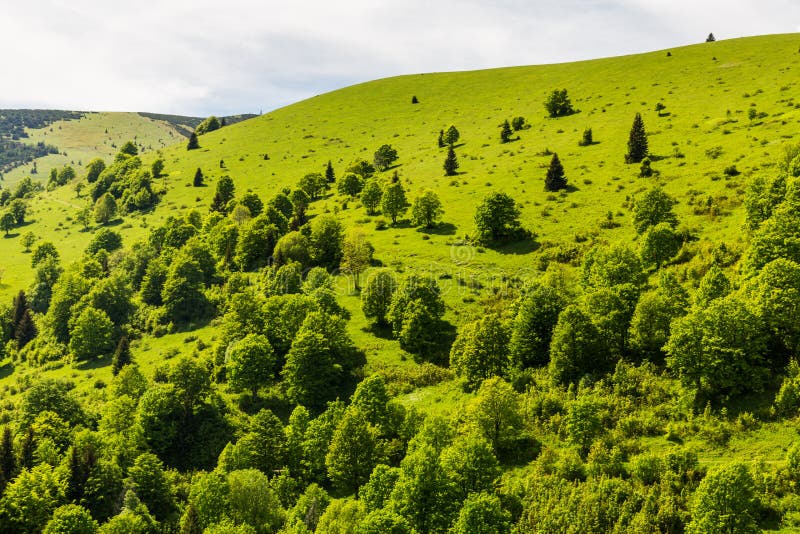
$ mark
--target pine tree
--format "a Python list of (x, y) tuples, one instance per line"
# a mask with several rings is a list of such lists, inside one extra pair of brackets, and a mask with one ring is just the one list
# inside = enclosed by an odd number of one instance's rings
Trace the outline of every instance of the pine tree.
[(501, 127), (501, 131), (500, 135), (501, 139), (501, 143), (506, 143), (511, 141), (512, 131), (511, 127), (508, 120), (505, 120)]
[(640, 163), (648, 154), (648, 142), (643, 121), (641, 116), (638, 112), (635, 117), (630, 131), (628, 143), (628, 152), (625, 157), (626, 163)]
[(551, 160), (545, 179), (545, 191), (555, 192), (567, 188), (567, 182), (563, 167), (556, 153), (554, 153)]
[(12, 327), (14, 328), (15, 332), (21, 321), (26, 310), (30, 309), (29, 308), (24, 290), (20, 290), (18, 294), (13, 300)]
[(455, 152), (451, 145), (448, 149), (447, 157), (446, 157), (443, 168), (444, 168), (446, 176), (451, 176), (456, 175), (456, 172), (459, 166)]
[(2, 439), (0, 442), (0, 477), (7, 482), (13, 479), (16, 474), (16, 459), (14, 451), (13, 435), (9, 426), (5, 426), (3, 430)]
[(194, 132), (191, 133), (187, 146), (187, 150), (191, 150), (200, 148), (199, 144), (197, 136), (198, 135)]
[(441, 148), (445, 146), (444, 139), (443, 141), (444, 131), (442, 130), (440, 130), (438, 138), (438, 147)]
[(331, 161), (328, 161), (325, 172), (325, 176), (326, 182), (330, 184), (335, 182), (335, 176), (334, 169), (333, 169)]
[(715, 35), (714, 37), (713, 33), (709, 33), (708, 38), (707, 36), (706, 42), (715, 42), (716, 40)]
[(34, 455), (35, 445), (33, 427), (28, 426), (21, 441), (18, 465), (20, 469), (28, 468), (32, 468), (34, 464)]
[(413, 104), (417, 104), (420, 102), (415, 94), (412, 98), (411, 103)]
[(199, 187), (203, 185), (204, 183), (204, 177), (202, 172), (200, 168), (197, 168), (196, 172), (194, 176), (193, 183), (194, 187)]
[(30, 309), (26, 308), (22, 317), (22, 318), (17, 326), (15, 333), (15, 338), (17, 345), (20, 349), (37, 336), (37, 329), (33, 320)]
[(127, 336), (123, 336), (119, 341), (112, 359), (112, 372), (113, 376), (117, 376), (124, 366), (132, 363), (132, 355), (130, 351), (129, 341)]

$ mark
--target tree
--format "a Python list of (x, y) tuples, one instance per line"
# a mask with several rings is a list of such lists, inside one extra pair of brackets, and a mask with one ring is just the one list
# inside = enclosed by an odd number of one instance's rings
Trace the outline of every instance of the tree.
[(464, 500), (470, 494), (485, 491), (492, 491), (497, 480), (501, 473), (498, 462), (491, 445), (484, 437), (475, 435), (457, 436), (450, 445), (442, 450), (440, 461), (445, 473), (457, 490), (459, 502)]
[(219, 119), (215, 116), (212, 115), (204, 120), (197, 126), (195, 131), (197, 135), (203, 135), (210, 132), (214, 131), (218, 129), (222, 126)]
[(678, 375), (684, 384), (695, 389), (699, 401), (750, 391), (759, 391), (767, 377), (763, 359), (766, 349), (766, 339), (762, 321), (750, 311), (749, 306), (737, 296), (730, 296), (712, 301), (707, 308), (696, 308), (686, 316), (673, 322), (669, 339), (664, 349), (667, 354), (667, 366)]
[(69, 349), (74, 359), (80, 361), (104, 356), (110, 354), (114, 349), (113, 336), (114, 326), (106, 312), (92, 307), (87, 307), (78, 315), (70, 320), (70, 334)]
[(398, 158), (397, 151), (390, 145), (384, 144), (374, 153), (374, 167), (380, 171), (386, 171)]
[(634, 198), (633, 209), (633, 225), (638, 234), (643, 234), (649, 227), (657, 225), (661, 223), (666, 223), (673, 229), (677, 226), (678, 222), (677, 218), (673, 211), (673, 207), (677, 202), (659, 187), (655, 187)]
[(321, 193), (325, 191), (328, 183), (325, 177), (320, 173), (316, 172), (307, 174), (301, 178), (297, 186), (302, 190), (313, 200), (317, 199)]
[(508, 120), (505, 120), (501, 127), (500, 137), (501, 139), (501, 143), (507, 143), (512, 140), (512, 131), (511, 126)]
[(681, 287), (682, 295), (671, 293), (661, 286), (656, 290), (645, 293), (640, 297), (631, 320), (630, 331), (630, 345), (641, 355), (654, 361), (660, 361), (663, 357), (662, 348), (669, 339), (671, 322), (676, 319), (685, 315), (688, 307), (688, 297), (685, 291)]
[(800, 265), (792, 261), (782, 258), (773, 261), (764, 266), (755, 279), (748, 286), (748, 294), (755, 305), (759, 316), (763, 318), (773, 338), (778, 340), (788, 354), (797, 354), (800, 347), (800, 325), (796, 320), (800, 311)]
[(372, 164), (367, 161), (362, 159), (358, 159), (352, 163), (345, 169), (345, 173), (353, 173), (358, 175), (364, 180), (368, 179), (373, 176), (375, 172), (375, 168)]
[(568, 305), (559, 315), (558, 321), (554, 329), (550, 349), (550, 374), (557, 381), (561, 383), (577, 382), (583, 375), (600, 374), (610, 370), (613, 366), (598, 330), (586, 312), (576, 305)]
[(97, 532), (99, 527), (97, 523), (87, 509), (81, 506), (73, 504), (69, 504), (60, 507), (55, 510), (51, 519), (45, 526), (42, 534), (93, 534)]
[(340, 195), (344, 195), (352, 197), (356, 197), (361, 192), (364, 185), (362, 178), (358, 175), (356, 173), (348, 172), (338, 181), (337, 188)]
[(3, 230), (5, 232), (5, 236), (8, 236), (10, 231), (14, 228), (16, 224), (16, 220), (14, 216), (10, 211), (5, 211), (0, 218), (0, 230)]
[(104, 193), (96, 202), (94, 208), (95, 221), (101, 224), (105, 225), (114, 219), (117, 213), (117, 203), (113, 196), (109, 193)]
[(460, 138), (460, 133), (454, 125), (450, 125), (444, 134), (443, 139), (444, 143), (452, 147)]
[(744, 534), (761, 532), (756, 520), (760, 507), (756, 494), (755, 482), (747, 467), (740, 463), (733, 463), (724, 466), (708, 474), (700, 483), (694, 496), (692, 510), (691, 520), (686, 529), (687, 534), (696, 534), (714, 532), (734, 532)]
[(441, 294), (441, 290), (434, 278), (411, 274), (402, 280), (393, 295), (391, 303), (386, 316), (392, 325), (395, 335), (399, 335), (403, 328), (411, 303), (417, 301), (422, 308), (427, 311), (432, 318), (439, 319), (444, 315), (445, 307)]
[(386, 317), (390, 307), (393, 295), (397, 288), (397, 282), (392, 272), (388, 269), (378, 269), (371, 272), (367, 279), (364, 287), (361, 293), (362, 309), (366, 317), (375, 319), (376, 324), (381, 325), (388, 325)]
[(331, 161), (329, 160), (326, 166), (325, 175), (325, 179), (328, 184), (331, 184), (335, 182), (335, 174)]
[(459, 165), (454, 149), (451, 144), (448, 148), (447, 155), (444, 162), (443, 167), (445, 171), (445, 176), (453, 176), (457, 174), (457, 170)]
[(308, 238), (300, 232), (295, 231), (288, 233), (280, 238), (275, 245), (273, 259), (276, 267), (292, 262), (296, 262), (305, 267), (311, 266), (311, 246)]
[(630, 284), (637, 288), (642, 286), (646, 281), (647, 277), (638, 254), (630, 247), (624, 243), (607, 246), (595, 246), (585, 254), (581, 269), (581, 283), (588, 288), (608, 288), (620, 285)]
[(119, 154), (123, 154), (127, 156), (138, 156), (138, 149), (133, 141), (128, 141), (123, 144), (118, 153)]
[(161, 177), (165, 166), (164, 160), (160, 158), (154, 160), (151, 166), (151, 173), (153, 178), (157, 178)]
[(23, 469), (17, 477), (7, 486), (0, 504), (0, 517), (2, 517), (4, 529), (9, 532), (40, 532), (51, 518), (54, 510), (65, 503), (64, 486), (61, 478), (54, 468), (46, 463), (42, 463), (30, 469)]
[(508, 195), (504, 193), (492, 193), (485, 198), (476, 210), (475, 219), (478, 241), (485, 243), (515, 239), (522, 234), (519, 219), (520, 211), (515, 201)]
[(375, 179), (370, 179), (365, 184), (361, 192), (360, 197), (361, 203), (366, 209), (368, 215), (374, 215), (376, 210), (380, 204), (383, 193), (383, 191), (379, 183)]
[(640, 113), (636, 113), (629, 135), (628, 146), (628, 151), (625, 157), (625, 163), (640, 163), (648, 154), (648, 141), (643, 121)]
[(556, 153), (554, 153), (548, 168), (545, 179), (545, 191), (556, 192), (567, 188), (567, 182), (563, 167)]
[(715, 35), (714, 37), (713, 33), (709, 33), (708, 38), (707, 36), (706, 41), (707, 43), (711, 42), (715, 42), (716, 40)]
[(661, 223), (648, 229), (643, 237), (640, 247), (640, 253), (643, 264), (650, 266), (655, 266), (657, 270), (663, 264), (673, 258), (678, 252), (682, 244), (680, 238), (668, 223)]
[(211, 211), (216, 211), (224, 214), (227, 213), (229, 202), (234, 199), (235, 187), (233, 180), (227, 175), (223, 175), (217, 183), (215, 195), (212, 200)]
[(86, 177), (88, 183), (92, 183), (96, 182), (101, 173), (105, 170), (106, 166), (104, 161), (100, 158), (95, 158), (88, 163), (86, 167), (87, 174)]
[(371, 264), (374, 248), (370, 242), (366, 240), (366, 236), (361, 230), (352, 229), (345, 238), (342, 250), (341, 268), (342, 272), (349, 274), (353, 277), (354, 286), (357, 291), (359, 288), (359, 281), (361, 273)]
[(203, 291), (204, 274), (198, 261), (184, 256), (180, 256), (173, 261), (168, 271), (161, 294), (164, 310), (168, 319), (178, 323), (184, 323), (203, 316), (207, 310), (208, 302)]
[(544, 105), (550, 117), (553, 118), (569, 115), (575, 113), (567, 93), (567, 89), (563, 89), (559, 90), (553, 90), (546, 99)]
[(273, 224), (268, 224), (264, 217), (256, 217), (238, 231), (238, 237), (235, 242), (235, 249), (234, 261), (242, 271), (251, 271), (259, 269), (267, 265), (275, 250), (279, 239), (279, 229)]
[(509, 342), (510, 334), (507, 326), (494, 314), (490, 314), (475, 322), (465, 325), (461, 330), (452, 346), (450, 354), (450, 365), (457, 375), (463, 378), (469, 390), (474, 390), (486, 379), (493, 376), (505, 376), (508, 370), (509, 360)]
[(312, 258), (317, 265), (323, 266), (329, 269), (334, 269), (338, 267), (343, 256), (344, 233), (342, 223), (333, 215), (320, 215), (314, 219), (311, 225), (311, 234), (309, 239)]
[[(264, 210), (264, 204), (260, 197), (255, 193), (251, 191), (247, 191), (239, 200), (239, 204), (243, 206), (247, 207), (253, 217), (258, 217)], [(271, 209), (275, 209), (275, 215), (285, 216), (274, 208)]]
[(466, 499), (455, 522), (448, 532), (452, 534), (470, 534), (479, 532), (483, 534), (507, 534), (511, 532), (511, 518), (509, 513), (504, 510), (498, 497), (490, 493), (484, 492), (469, 495)]
[(198, 140), (197, 134), (196, 132), (192, 132), (189, 138), (189, 140), (187, 146), (187, 150), (192, 150), (200, 148), (200, 146)]
[(154, 454), (147, 452), (138, 456), (128, 471), (128, 475), (136, 494), (158, 521), (164, 521), (171, 518), (177, 509), (170, 489), (170, 485), (165, 473), (162, 461)]
[(14, 332), (14, 337), (18, 348), (22, 348), (36, 337), (38, 330), (33, 319), (32, 314), (30, 309), (25, 309), (21, 318)]
[(444, 139), (444, 132), (445, 131), (441, 130), (439, 132), (438, 139), (437, 143), (439, 148), (443, 148), (445, 146)]
[(381, 203), (381, 208), (383, 213), (390, 216), (393, 224), (397, 224), (397, 219), (405, 213), (409, 206), (404, 189), (401, 183), (398, 181), (391, 184), (384, 190)]
[(27, 204), (20, 197), (11, 201), (8, 205), (8, 212), (12, 214), (14, 218), (16, 225), (21, 225), (25, 223), (25, 219), (27, 212)]
[(133, 363), (130, 348), (130, 344), (127, 336), (122, 336), (118, 343), (112, 359), (112, 372), (113, 376), (117, 376), (124, 366), (129, 365)]
[(253, 398), (257, 398), (259, 387), (266, 385), (272, 380), (275, 374), (277, 363), (277, 358), (267, 338), (259, 334), (247, 334), (244, 338), (231, 346), (227, 351), (226, 360), (227, 378), (232, 388), (237, 390), (246, 389), (250, 391)]
[(122, 246), (122, 237), (118, 232), (105, 228), (101, 228), (95, 235), (95, 236), (86, 248), (86, 254), (93, 255), (100, 251), (112, 252), (121, 248)]
[(369, 478), (377, 461), (377, 430), (371, 426), (359, 409), (350, 408), (345, 414), (343, 419), (334, 432), (326, 458), (326, 463), (329, 477), (333, 484), (348, 493), (355, 493)]
[(194, 175), (193, 182), (193, 186), (196, 187), (200, 187), (204, 185), (204, 176), (201, 169), (198, 167)]
[(512, 118), (511, 125), (514, 131), (520, 131), (528, 127), (525, 117), (520, 116)]
[(479, 388), (475, 397), (468, 405), (466, 409), (466, 418), (492, 446), (496, 454), (506, 454), (513, 450), (523, 429), (524, 423), (522, 416), (519, 397), (510, 384), (499, 377), (493, 377), (484, 381)]
[(696, 307), (706, 307), (714, 300), (724, 297), (730, 293), (732, 288), (730, 281), (723, 271), (714, 263), (702, 278), (694, 296), (694, 303)]
[(550, 359), (550, 345), (554, 329), (557, 323), (559, 315), (566, 305), (565, 296), (553, 288), (543, 285), (538, 285), (522, 295), (518, 307), (517, 314), (512, 324), (512, 331), (510, 341), (510, 357), (512, 365), (518, 369), (541, 366), (547, 364)]
[(591, 128), (585, 128), (582, 135), (581, 141), (578, 142), (579, 146), (589, 146), (593, 144), (593, 134)]
[(412, 221), (415, 226), (423, 226), (426, 228), (431, 228), (435, 226), (437, 222), (442, 216), (444, 212), (441, 201), (436, 193), (432, 190), (428, 189), (415, 198), (412, 208)]

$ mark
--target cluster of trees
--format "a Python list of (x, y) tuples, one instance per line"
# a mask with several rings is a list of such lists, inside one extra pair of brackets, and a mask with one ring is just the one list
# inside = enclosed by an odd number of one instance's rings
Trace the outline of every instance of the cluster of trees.
[(105, 224), (114, 217), (117, 212), (126, 213), (151, 209), (158, 202), (158, 196), (153, 187), (153, 171), (160, 173), (163, 169), (163, 161), (159, 160), (149, 169), (144, 167), (138, 153), (138, 149), (134, 143), (129, 141), (123, 145), (112, 163), (108, 165), (101, 159), (95, 159), (87, 164), (86, 180), (89, 185), (90, 200), (95, 203), (95, 215), (98, 222)]

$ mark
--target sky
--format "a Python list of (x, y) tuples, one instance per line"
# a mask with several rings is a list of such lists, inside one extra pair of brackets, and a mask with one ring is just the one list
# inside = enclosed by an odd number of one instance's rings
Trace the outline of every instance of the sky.
[(700, 42), (712, 31), (718, 39), (775, 33), (800, 32), (800, 0), (283, 0), (129, 0), (0, 0), (0, 66), (0, 108), (44, 108), (98, 111), (144, 111), (199, 116), (265, 112), (322, 93), (356, 83), (394, 75), (562, 62), (651, 51)]

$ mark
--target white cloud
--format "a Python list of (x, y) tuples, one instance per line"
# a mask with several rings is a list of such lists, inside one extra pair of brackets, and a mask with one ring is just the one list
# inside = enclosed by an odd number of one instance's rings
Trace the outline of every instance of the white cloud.
[(650, 50), (701, 41), (712, 30), (718, 38), (790, 31), (800, 16), (800, 8), (794, 0), (689, 1), (685, 0), (498, 0), (494, 2), (474, 0), (339, 0), (301, 0), (292, 2), (233, 0), (140, 0), (122, 3), (99, 0), (34, 0), (6, 5), (0, 23), (0, 48), (5, 51), (0, 89), (0, 107), (47, 107), (87, 109), (145, 110), (200, 115), (266, 110), (348, 84), (394, 74), (564, 61)]

